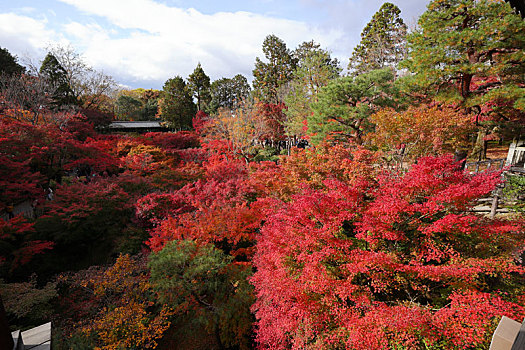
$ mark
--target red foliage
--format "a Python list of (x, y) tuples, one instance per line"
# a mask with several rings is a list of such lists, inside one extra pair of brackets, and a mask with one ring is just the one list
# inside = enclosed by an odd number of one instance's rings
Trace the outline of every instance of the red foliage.
[(109, 124), (113, 119), (113, 114), (101, 111), (97, 109), (91, 109), (81, 108), (80, 111), (81, 114), (86, 117), (87, 121), (92, 124), (96, 126), (104, 126)]
[(284, 131), (284, 122), (286, 118), (284, 111), (286, 107), (284, 103), (275, 104), (269, 103), (257, 103), (257, 114), (263, 119), (265, 126), (265, 135), (262, 136), (263, 139), (283, 140), (285, 138)]
[(143, 136), (152, 140), (153, 145), (157, 146), (165, 150), (170, 150), (168, 151), (183, 149), (200, 147), (200, 142), (197, 135), (195, 133), (186, 131), (181, 131), (179, 132), (173, 133), (153, 132), (147, 133)]
[(46, 216), (58, 216), (65, 222), (71, 225), (81, 222), (88, 218), (93, 219), (97, 216), (102, 216), (131, 209), (134, 201), (118, 184), (110, 179), (95, 178), (87, 183), (76, 181), (69, 184), (59, 185), (57, 187), (54, 200), (46, 203)]
[(31, 239), (31, 236), (34, 232), (33, 224), (22, 216), (19, 216), (7, 221), (0, 219), (0, 241), (1, 245), (0, 254), (0, 265), (6, 266), (10, 272), (22, 265), (24, 265), (31, 261), (34, 256), (52, 248), (54, 244), (53, 242)]
[[(175, 193), (167, 195), (152, 195), (147, 198), (147, 207), (164, 214), (169, 214), (168, 218), (151, 231), (152, 236), (148, 243), (153, 250), (158, 251), (168, 242), (177, 239), (192, 239), (202, 242), (226, 243), (232, 251), (232, 255), (251, 255), (251, 249), (246, 250), (246, 242), (253, 242), (255, 231), (260, 222), (259, 216), (248, 204), (248, 200), (253, 195), (253, 190), (246, 180), (248, 175), (247, 166), (243, 161), (235, 159), (229, 160), (219, 154), (212, 157), (203, 164), (205, 173), (204, 178), (187, 185)], [(156, 217), (153, 223), (157, 224), (160, 220)], [(139, 202), (140, 207), (144, 206), (145, 202)], [(171, 203), (172, 208), (168, 208)]]
[(496, 321), (502, 314), (519, 320), (525, 316), (524, 301), (514, 298), (521, 293), (512, 284), (520, 286), (524, 279), (525, 269), (516, 265), (512, 257), (513, 246), (523, 241), (523, 233), (515, 223), (486, 220), (465, 212), (475, 199), (489, 192), (500, 179), (497, 173), (472, 176), (458, 170), (451, 157), (423, 158), (406, 174), (383, 174), (378, 182), (362, 177), (323, 180), (323, 186), (311, 183), (298, 193), (291, 196), (289, 202), (269, 198), (259, 200), (258, 205), (265, 214), (265, 222), (257, 239), (257, 251), (253, 260), (256, 271), (252, 281), (256, 288), (257, 340), (262, 348), (319, 348), (388, 349), (397, 347), (416, 348), (435, 345), (439, 348), (465, 348), (486, 346)]
[(197, 134), (200, 134), (203, 130), (208, 122), (209, 122), (209, 118), (207, 114), (201, 110), (199, 110), (196, 114), (194, 118), (192, 120), (192, 124), (193, 128)]
[(187, 199), (185, 195), (179, 192), (175, 193), (151, 193), (139, 199), (136, 204), (136, 214), (139, 218), (148, 222), (152, 225), (155, 226), (170, 216), (178, 215), (185, 212), (194, 211), (193, 207), (187, 203)]

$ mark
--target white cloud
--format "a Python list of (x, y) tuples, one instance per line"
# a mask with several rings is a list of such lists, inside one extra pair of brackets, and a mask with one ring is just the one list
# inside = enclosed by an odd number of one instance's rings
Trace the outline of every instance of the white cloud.
[(20, 55), (33, 55), (43, 49), (51, 42), (56, 40), (57, 36), (55, 32), (47, 28), (47, 21), (45, 18), (37, 19), (12, 13), (0, 13), (0, 41), (4, 47), (8, 48), (10, 52)]
[[(28, 53), (38, 60), (45, 55), (45, 48), (51, 43), (71, 44), (83, 56), (90, 65), (111, 75), (121, 83), (138, 87), (161, 87), (165, 80), (176, 75), (188, 77), (199, 61), (208, 75), (213, 79), (232, 76), (238, 73), (244, 74), (250, 79), (256, 56), (262, 58), (262, 43), (267, 34), (275, 34), (286, 42), (291, 50), (304, 41), (315, 40), (340, 60), (342, 67), (346, 66), (354, 46), (358, 43), (361, 30), (381, 5), (382, 0), (300, 0), (297, 8), (310, 19), (306, 20), (291, 20), (280, 17), (278, 3), (273, 0), (278, 15), (266, 15), (242, 11), (205, 14), (197, 10), (166, 5), (166, 0), (54, 0), (64, 3), (59, 7), (49, 7), (35, 10), (14, 8), (11, 13), (0, 14), (0, 44), (21, 57)], [(422, 12), (426, 1), (416, 0), (397, 0), (406, 19)], [(59, 9), (60, 13), (55, 16), (52, 11)], [(295, 7), (285, 6), (286, 10)]]
[(304, 22), (275, 18), (247, 12), (221, 12), (210, 15), (204, 14), (194, 9), (186, 10), (161, 4), (151, 0), (93, 0), (89, 1), (77, 0), (60, 0), (87, 14), (101, 16), (126, 34), (115, 35), (98, 25), (73, 22), (66, 25), (65, 29), (71, 40), (81, 47), (89, 63), (97, 67), (104, 67), (107, 72), (115, 72), (116, 78), (122, 77), (131, 81), (145, 80), (158, 85), (174, 75), (189, 76), (199, 61), (208, 75), (215, 79), (240, 73), (250, 76), (256, 56), (262, 56), (262, 43), (267, 34), (274, 34), (281, 37), (292, 49), (302, 41), (314, 39), (326, 47), (341, 39), (342, 31), (322, 31)]

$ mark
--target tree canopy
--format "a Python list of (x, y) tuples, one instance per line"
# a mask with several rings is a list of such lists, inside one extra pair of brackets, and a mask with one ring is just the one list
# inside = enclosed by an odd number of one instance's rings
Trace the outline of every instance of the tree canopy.
[(286, 43), (275, 35), (268, 35), (264, 40), (262, 49), (267, 62), (262, 61), (259, 57), (256, 58), (255, 67), (253, 71), (254, 78), (253, 85), (255, 96), (260, 100), (269, 103), (277, 103), (281, 102), (278, 95), (278, 89), (286, 83), (291, 80), (297, 63), (291, 51), (287, 48)]
[(397, 64), (405, 57), (406, 51), (406, 36), (407, 28), (403, 20), (400, 16), (400, 9), (395, 5), (386, 1), (377, 12), (373, 16), (370, 22), (366, 25), (361, 34), (361, 41), (354, 49), (348, 67), (349, 71), (353, 74), (361, 74), (376, 69), (381, 69), (387, 67), (391, 67), (396, 68)]
[(393, 82), (394, 75), (391, 68), (385, 68), (381, 70), (376, 70), (353, 77), (343, 77), (330, 81), (327, 86), (322, 87), (318, 95), (318, 101), (313, 104), (313, 115), (308, 116), (308, 126), (310, 131), (315, 134), (313, 138), (313, 142), (319, 142), (328, 136), (335, 140), (352, 140), (361, 144), (363, 133), (371, 128), (368, 117), (380, 107), (392, 105), (395, 89)]
[(25, 68), (18, 63), (17, 57), (12, 55), (6, 48), (0, 48), (0, 74), (3, 73), (10, 75), (13, 74), (20, 74), (25, 72)]
[(483, 0), (479, 1), (440, 0), (429, 3), (427, 11), (419, 18), (419, 29), (408, 36), (409, 56), (404, 65), (414, 74), (407, 79), (413, 89), (448, 102), (459, 102), (466, 106), (480, 106), (489, 101), (510, 102), (513, 107), (523, 110), (525, 105), (525, 90), (522, 85), (525, 68), (525, 56), (522, 51), (525, 44), (525, 24), (521, 18), (513, 12), (508, 4), (501, 1)]
[(210, 90), (210, 78), (207, 76), (202, 68), (199, 62), (193, 73), (189, 75), (188, 80), (188, 87), (191, 92), (193, 97), (197, 100), (197, 107), (198, 111), (204, 110), (209, 103), (211, 99)]
[(53, 104), (57, 107), (76, 105), (78, 102), (69, 84), (66, 71), (54, 56), (49, 52), (44, 59), (40, 68), (39, 72), (54, 89)]
[(186, 83), (182, 77), (178, 76), (174, 78), (168, 79), (163, 86), (159, 108), (160, 115), (162, 119), (170, 123), (171, 126), (176, 129), (190, 129), (192, 125), (192, 120), (196, 112), (196, 108)]
[(250, 86), (246, 77), (240, 74), (236, 74), (233, 78), (222, 78), (214, 81), (210, 86), (211, 100), (208, 110), (211, 113), (215, 113), (220, 108), (236, 109), (243, 101), (247, 99), (251, 90)]

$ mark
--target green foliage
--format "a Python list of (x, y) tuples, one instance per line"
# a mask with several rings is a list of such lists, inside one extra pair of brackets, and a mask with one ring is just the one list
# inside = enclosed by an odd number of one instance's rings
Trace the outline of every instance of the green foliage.
[(345, 141), (352, 139), (359, 144), (363, 133), (372, 128), (368, 120), (369, 116), (380, 107), (392, 105), (396, 89), (393, 83), (394, 75), (392, 69), (385, 68), (381, 70), (376, 70), (354, 77), (343, 77), (333, 80), (326, 86), (321, 89), (318, 95), (318, 102), (313, 103), (314, 114), (308, 117), (308, 124), (309, 132), (313, 133), (312, 142), (317, 143), (329, 136), (336, 140)]
[(117, 99), (115, 103), (116, 109), (116, 114), (119, 120), (137, 120), (138, 112), (142, 106), (142, 102), (138, 99), (131, 96), (125, 95), (120, 95)]
[(56, 283), (50, 282), (40, 288), (37, 285), (36, 275), (33, 275), (28, 282), (14, 283), (6, 283), (0, 279), (0, 290), (10, 326), (14, 329), (19, 329), (21, 324), (26, 327), (37, 326), (48, 321), (53, 314), (53, 300), (59, 296), (56, 289)]
[(409, 57), (403, 65), (415, 74), (407, 77), (406, 82), (412, 91), (428, 94), (444, 101), (462, 103), (466, 106), (479, 106), (488, 101), (509, 102), (516, 108), (522, 109), (525, 96), (525, 90), (522, 84), (525, 71), (525, 22), (511, 10), (509, 5), (501, 1), (479, 0), (434, 0), (428, 5), (428, 9), (419, 20), (419, 29), (408, 36)]
[(279, 153), (277, 149), (273, 147), (263, 147), (265, 148), (261, 148), (257, 149), (257, 153), (254, 155), (253, 160), (255, 162), (268, 161), (272, 161), (277, 162), (279, 159)]
[(361, 74), (376, 69), (381, 69), (387, 67), (391, 67), (395, 68), (400, 61), (404, 58), (406, 51), (405, 45), (407, 28), (400, 15), (400, 10), (396, 5), (386, 2), (381, 7), (374, 15), (361, 34), (361, 41), (355, 48), (349, 63), (348, 69), (355, 75)]
[(158, 100), (160, 93), (156, 90), (146, 90), (138, 88), (140, 89), (128, 90), (124, 90), (120, 91), (115, 103), (116, 110), (115, 113), (119, 121), (120, 120), (154, 120), (156, 116), (158, 108)]
[(264, 102), (269, 103), (277, 103), (281, 102), (278, 96), (278, 88), (291, 80), (297, 63), (296, 59), (287, 47), (284, 41), (274, 35), (268, 35), (263, 42), (263, 50), (267, 63), (256, 57), (255, 68), (253, 71), (254, 78), (253, 83), (255, 97)]
[(294, 54), (298, 61), (298, 65), (293, 75), (293, 79), (289, 85), (289, 89), (284, 99), (287, 108), (284, 112), (287, 117), (285, 124), (285, 132), (289, 135), (304, 136), (305, 132), (305, 122), (312, 113), (312, 103), (317, 102), (317, 95), (321, 87), (325, 86), (329, 81), (338, 77), (340, 72), (337, 59), (332, 59), (329, 52), (320, 48), (320, 45), (311, 41), (302, 43), (295, 51)]
[(164, 249), (150, 256), (151, 282), (158, 293), (160, 302), (169, 306), (177, 313), (182, 314), (189, 312), (194, 313), (195, 321), (206, 325), (211, 334), (217, 334), (217, 341), (225, 347), (237, 346), (242, 349), (248, 349), (250, 345), (250, 333), (253, 320), (249, 309), (253, 301), (252, 288), (247, 279), (251, 271), (245, 266), (232, 263), (232, 258), (211, 245), (199, 245), (192, 241), (184, 241), (169, 242)]
[(53, 327), (52, 337), (53, 349), (62, 350), (68, 350), (72, 349), (79, 350), (91, 350), (95, 348), (95, 335), (87, 335), (83, 333), (76, 333), (69, 337), (67, 337), (63, 331), (57, 327)]
[(162, 99), (159, 106), (161, 118), (169, 123), (174, 129), (185, 130), (191, 129), (192, 124), (192, 120), (196, 112), (196, 107), (193, 101), (189, 90), (183, 78), (177, 75), (175, 78), (168, 79), (164, 84), (162, 94), (161, 92)]
[(13, 74), (21, 74), (25, 72), (25, 68), (19, 64), (18, 64), (16, 56), (11, 55), (7, 49), (0, 47), (0, 74), (3, 73), (10, 75)]
[(250, 92), (250, 86), (245, 76), (238, 74), (231, 78), (222, 78), (213, 82), (210, 87), (211, 101), (207, 109), (207, 113), (211, 114), (215, 114), (219, 108), (226, 108), (232, 110), (238, 108), (241, 102), (247, 98)]
[(197, 108), (199, 111), (205, 109), (211, 100), (210, 89), (210, 80), (209, 76), (207, 76), (202, 68), (199, 62), (193, 73), (189, 75), (188, 80), (188, 87), (191, 92), (193, 97), (197, 99)]
[(50, 53), (48, 53), (41, 65), (39, 72), (47, 81), (51, 86), (54, 92), (53, 97), (53, 104), (55, 108), (77, 104), (78, 102), (68, 82), (67, 72), (64, 68), (58, 61), (56, 57)]
[(508, 206), (513, 210), (524, 215), (525, 211), (525, 176), (513, 175), (507, 174), (505, 186), (503, 192), (504, 196), (510, 200), (513, 204)]

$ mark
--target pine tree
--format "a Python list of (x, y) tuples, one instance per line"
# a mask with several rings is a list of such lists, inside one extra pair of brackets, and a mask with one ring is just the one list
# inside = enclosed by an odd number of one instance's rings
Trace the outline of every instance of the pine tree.
[(8, 50), (0, 47), (0, 74), (3, 73), (10, 75), (13, 74), (20, 74), (25, 72), (25, 68), (17, 63), (17, 57), (10, 54)]
[(192, 125), (192, 119), (196, 112), (196, 107), (193, 101), (188, 88), (183, 78), (177, 75), (175, 78), (168, 79), (163, 86), (162, 97), (159, 108), (161, 118), (170, 123), (171, 126), (176, 129), (190, 129)]
[(424, 92), (450, 102), (458, 102), (468, 106), (480, 105), (488, 101), (500, 100), (513, 103), (516, 108), (525, 110), (525, 90), (523, 86), (523, 75), (525, 71), (525, 23), (512, 10), (509, 5), (501, 1), (477, 0), (435, 0), (430, 3), (427, 10), (419, 20), (419, 30), (408, 36), (410, 53), (405, 65), (414, 75), (406, 80), (414, 91)]
[(448, 103), (455, 103), (466, 112), (474, 115), (479, 129), (476, 143), (473, 153), (478, 154), (480, 159), (484, 156), (487, 143), (486, 134), (497, 133), (500, 137), (508, 135), (514, 136), (522, 132), (525, 121), (525, 89), (523, 85), (525, 70), (525, 23), (504, 1), (480, 0), (435, 0), (430, 3), (427, 10), (419, 20), (419, 30), (408, 36), (409, 50), (409, 57), (403, 64), (414, 74), (407, 76), (404, 80), (409, 91)]
[(55, 108), (58, 108), (64, 106), (74, 105), (78, 103), (76, 98), (68, 82), (66, 70), (63, 67), (58, 61), (55, 56), (48, 52), (41, 66), (39, 72), (48, 82), (51, 86), (53, 91), (53, 104)]
[(329, 136), (333, 139), (344, 141), (353, 140), (359, 145), (362, 141), (362, 136), (366, 131), (371, 129), (371, 125), (368, 120), (369, 116), (381, 107), (391, 106), (397, 89), (393, 84), (393, 71), (389, 68), (379, 69), (353, 77), (343, 77), (333, 80), (326, 86), (321, 89), (318, 95), (318, 102), (312, 104), (314, 113), (308, 117), (308, 130), (312, 135), (312, 142), (317, 143)]
[(253, 72), (254, 77), (253, 84), (255, 96), (260, 100), (267, 103), (277, 103), (281, 102), (278, 96), (278, 88), (291, 80), (296, 66), (296, 60), (286, 45), (281, 39), (274, 35), (268, 35), (263, 42), (263, 50), (267, 63), (263, 62), (260, 58), (256, 58), (255, 68)]
[(193, 97), (197, 100), (197, 107), (199, 111), (204, 109), (209, 104), (211, 100), (210, 89), (210, 80), (209, 76), (207, 76), (202, 68), (199, 62), (193, 73), (189, 75), (188, 82), (188, 87), (191, 92)]
[(401, 11), (396, 5), (386, 2), (381, 7), (374, 15), (361, 34), (361, 41), (354, 50), (348, 66), (349, 71), (356, 75), (364, 73), (376, 69), (381, 69), (387, 67), (395, 67), (405, 57), (405, 39), (407, 27), (399, 15)]

